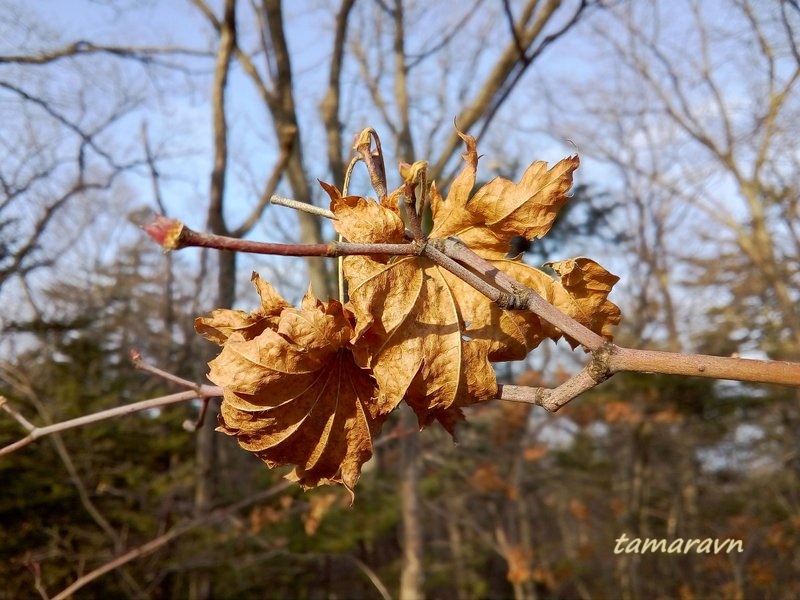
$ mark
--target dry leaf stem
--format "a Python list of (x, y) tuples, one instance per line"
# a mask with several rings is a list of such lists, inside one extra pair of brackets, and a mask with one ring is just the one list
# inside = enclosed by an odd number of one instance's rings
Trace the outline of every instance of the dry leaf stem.
[(492, 264), (472, 251), (457, 238), (452, 237), (439, 242), (442, 252), (450, 258), (468, 266), (480, 274), (489, 279), (498, 287), (512, 296), (502, 300), (506, 305), (500, 304), (502, 308), (511, 309), (525, 309), (529, 310), (549, 323), (557, 327), (563, 332), (576, 340), (591, 351), (595, 351), (601, 348), (606, 342), (604, 338), (562, 312), (548, 302), (532, 289), (523, 285), (507, 275)]
[[(380, 141), (375, 129), (367, 128), (360, 133), (353, 147), (354, 150), (359, 153), (367, 168), (370, 178), (372, 186), (378, 196), (378, 200), (382, 203), (386, 201), (387, 195), (387, 190), (385, 166)], [(375, 150), (372, 150), (372, 143), (374, 139), (375, 145)]]

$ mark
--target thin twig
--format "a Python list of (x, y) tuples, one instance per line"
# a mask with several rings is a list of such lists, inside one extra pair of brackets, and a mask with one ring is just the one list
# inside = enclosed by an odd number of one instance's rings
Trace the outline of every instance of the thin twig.
[(189, 432), (195, 432), (199, 430), (205, 422), (205, 418), (207, 414), (211, 398), (204, 398), (202, 404), (200, 412), (196, 420), (193, 421), (188, 419), (183, 423), (183, 428)]
[(270, 198), (270, 203), (287, 207), (300, 211), (315, 215), (324, 217), (332, 220), (336, 220), (335, 215), (330, 210), (315, 206), (308, 203), (295, 200), (276, 195), (272, 195)]
[(202, 247), (239, 252), (274, 255), (334, 257), (352, 255), (413, 255), (419, 253), (419, 249), (412, 244), (365, 244), (342, 242), (331, 242), (327, 244), (288, 244), (260, 242), (195, 231), (185, 226), (179, 221), (161, 216), (157, 216), (154, 222), (143, 227), (144, 231), (167, 251), (191, 247)]
[(31, 432), (35, 430), (36, 426), (31, 423), (21, 414), (12, 407), (4, 396), (0, 396), (0, 408), (1, 408), (15, 419), (26, 431)]
[[(133, 413), (199, 398), (222, 396), (222, 389), (216, 386), (202, 385), (196, 390), (191, 390), (141, 401), (116, 407), (43, 427), (33, 427), (27, 436), (0, 449), (0, 456), (4, 456), (22, 448), (41, 438), (54, 433)], [(17, 412), (11, 410), (7, 403), (2, 403), (1, 407), (14, 416)], [(21, 424), (24, 422), (17, 419)]]
[(361, 569), (378, 591), (383, 600), (392, 600), (391, 595), (386, 587), (375, 572), (375, 571), (355, 556), (351, 555), (345, 555), (360, 569)]
[(82, 576), (51, 599), (53, 600), (64, 600), (89, 583), (129, 562), (152, 553), (178, 537), (200, 526), (213, 523), (222, 520), (254, 503), (268, 499), (282, 492), (291, 486), (294, 482), (284, 481), (268, 489), (247, 498), (228, 507), (218, 509), (187, 522), (177, 525), (167, 532), (142, 545), (135, 548), (125, 553)]
[[(79, 474), (76, 466), (60, 434), (55, 433), (49, 438), (60, 458), (78, 494), (81, 504), (94, 521), (100, 527), (113, 543), (115, 551), (119, 552), (123, 547), (123, 541), (93, 501), (91, 495)], [(46, 424), (52, 424), (52, 419), (46, 407), (30, 383), (29, 379), (10, 365), (2, 365), (3, 379), (13, 387), (16, 391), (29, 400)], [(128, 571), (123, 571), (121, 575), (124, 581), (135, 594), (142, 595), (143, 591), (138, 583)], [(37, 428), (21, 415), (12, 409), (14, 418), (28, 430)], [(0, 401), (6, 400), (0, 397)], [(6, 408), (12, 408), (6, 404)]]
[(292, 154), (292, 148), (294, 141), (294, 136), (290, 136), (284, 135), (282, 140), (280, 140), (280, 154), (278, 159), (265, 183), (265, 185), (258, 202), (244, 222), (237, 228), (230, 232), (232, 237), (243, 237), (252, 230), (252, 229), (260, 219), (267, 205), (271, 203), (276, 189), (285, 171)]
[[(129, 562), (152, 553), (177, 538), (200, 526), (207, 525), (220, 521), (255, 503), (264, 501), (280, 493), (293, 486), (294, 482), (285, 480), (267, 489), (253, 495), (227, 507), (220, 508), (191, 520), (177, 525), (170, 530), (148, 542), (125, 553), (82, 576), (55, 596), (51, 600), (64, 600), (89, 583)], [(373, 448), (378, 448), (395, 439), (414, 434), (416, 430), (408, 430), (394, 432), (383, 436), (373, 442)]]
[(543, 407), (547, 411), (554, 413), (575, 398), (596, 386), (608, 377), (597, 379), (590, 363), (580, 371), (565, 382), (555, 388), (551, 389), (540, 387), (534, 387), (507, 385), (498, 385), (498, 398), (502, 400), (532, 404)]
[(131, 349), (129, 355), (136, 369), (152, 374), (168, 382), (173, 383), (185, 388), (193, 390), (199, 393), (201, 385), (193, 381), (182, 378), (172, 373), (163, 370), (147, 363), (143, 360), (140, 353), (135, 349)]

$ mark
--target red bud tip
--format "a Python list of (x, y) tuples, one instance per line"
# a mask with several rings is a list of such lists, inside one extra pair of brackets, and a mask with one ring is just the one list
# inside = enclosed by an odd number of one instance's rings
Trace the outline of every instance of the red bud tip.
[(152, 223), (141, 227), (149, 237), (164, 248), (165, 251), (173, 250), (178, 248), (178, 242), (184, 226), (180, 221), (166, 217), (162, 215), (157, 215)]

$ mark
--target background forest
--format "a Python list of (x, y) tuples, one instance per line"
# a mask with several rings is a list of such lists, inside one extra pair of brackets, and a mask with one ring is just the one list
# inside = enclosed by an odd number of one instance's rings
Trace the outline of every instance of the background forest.
[[(463, 147), (452, 124), (478, 138), (481, 182), (500, 174), (516, 181), (529, 162), (581, 154), (573, 196), (548, 237), (521, 248), (532, 266), (587, 253), (622, 278), (611, 297), (623, 310), (615, 339), (631, 347), (799, 361), (800, 345), (800, 7), (795, 0), (471, 0), (463, 2), (400, 0), (184, 0), (171, 2), (118, 0), (0, 1), (0, 393), (14, 410), (39, 426), (177, 390), (133, 366), (128, 351), (135, 346), (149, 364), (202, 383), (215, 348), (194, 332), (193, 319), (218, 307), (256, 308), (249, 275), (255, 269), (293, 303), (301, 299), (309, 280), (317, 296), (335, 294), (335, 261), (205, 252), (193, 249), (166, 255), (137, 228), (157, 212), (181, 219), (194, 229), (269, 241), (314, 243), (333, 239), (333, 228), (316, 217), (267, 203), (272, 192), (325, 207), (316, 178), (341, 185), (355, 135), (369, 125), (381, 134), (389, 181), (399, 185), (396, 162), (428, 159), (431, 178), (445, 190), (460, 166)], [(216, 405), (196, 432), (196, 402), (138, 413), (52, 435), (0, 459), (0, 598), (53, 598), (81, 577), (94, 572), (75, 598), (302, 598), (727, 599), (800, 597), (800, 398), (798, 389), (622, 373), (554, 415), (525, 405), (495, 401), (472, 408), (455, 445), (439, 427), (417, 434), (414, 417), (401, 410), (385, 425), (373, 460), (365, 466), (352, 509), (345, 489), (323, 488), (304, 493), (214, 429)], [(562, 344), (539, 347), (524, 363), (500, 366), (500, 381), (552, 386), (580, 368), (582, 357)], [(745, 552), (713, 555), (614, 554), (616, 538), (628, 537), (741, 539)], [(0, 410), (0, 446), (25, 436), (19, 422)], [(367, 195), (369, 178), (357, 168), (350, 191)]]

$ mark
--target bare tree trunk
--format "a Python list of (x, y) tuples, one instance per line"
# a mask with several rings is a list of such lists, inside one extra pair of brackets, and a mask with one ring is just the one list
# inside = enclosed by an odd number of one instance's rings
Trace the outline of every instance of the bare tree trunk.
[[(420, 466), (419, 435), (408, 435), (403, 438), (403, 447), (401, 467), (401, 501), (403, 558), (401, 570), (400, 589), (400, 598), (412, 600), (424, 598), (424, 573), (422, 568), (424, 551), (421, 523), (419, 490)], [(402, 125), (398, 141), (398, 152), (405, 155), (404, 160), (413, 161), (413, 143), (409, 123), (409, 111), (406, 74), (403, 0), (394, 0), (394, 41), (393, 50), (395, 58), (395, 90)], [(404, 411), (404, 427), (411, 431), (418, 427), (416, 416), (410, 411)]]
[[(402, 461), (400, 486), (401, 500), (402, 544), (403, 557), (402, 561), (399, 597), (403, 600), (419, 600), (424, 598), (424, 573), (422, 567), (423, 544), (419, 495), (419, 435), (411, 434), (403, 437), (402, 446)], [(407, 410), (403, 412), (403, 427), (412, 430), (417, 428), (416, 417), (412, 411)]]
[[(280, 0), (264, 0), (263, 5), (275, 68), (274, 92), (270, 95), (269, 104), (277, 137), (281, 140), (291, 140), (291, 151), (286, 172), (295, 200), (311, 203), (312, 199), (311, 192), (303, 165), (303, 154), (294, 98), (290, 57), (284, 31), (282, 8)], [(333, 293), (334, 287), (329, 277), (325, 261), (311, 257), (308, 261), (309, 276), (312, 289), (317, 296), (324, 299)], [(300, 224), (300, 238), (303, 243), (322, 243), (323, 239), (318, 217), (302, 212), (298, 216)]]
[[(225, 91), (227, 86), (229, 69), (236, 42), (235, 17), (235, 0), (226, 0), (220, 28), (220, 45), (216, 60), (212, 94), (212, 101), (214, 145), (214, 158), (210, 183), (208, 217), (208, 225), (212, 232), (223, 235), (228, 234), (223, 212), (228, 155), (227, 128), (225, 109)], [(217, 487), (216, 470), (216, 419), (207, 414), (204, 424), (197, 432), (196, 461), (196, 476), (194, 506), (195, 517), (201, 517), (209, 513), (213, 505)], [(217, 305), (222, 308), (231, 307), (235, 298), (236, 268), (236, 254), (231, 252), (220, 252), (218, 258)], [(192, 573), (190, 580), (189, 599), (194, 600), (206, 600), (211, 597), (212, 589), (210, 576), (205, 570), (199, 570)]]
[(462, 514), (462, 503), (457, 499), (450, 499), (447, 504), (449, 515), (447, 519), (447, 528), (449, 545), (454, 578), (453, 584), (456, 590), (456, 596), (457, 600), (468, 600), (469, 596), (469, 591), (467, 577), (467, 571), (464, 567), (465, 558), (463, 541), (460, 527), (455, 516)]
[[(532, 516), (530, 510), (529, 497), (525, 492), (525, 482), (526, 466), (524, 459), (524, 448), (535, 438), (535, 430), (538, 426), (534, 420), (530, 419), (530, 409), (524, 413), (525, 427), (517, 446), (518, 450), (512, 465), (510, 483), (516, 490), (516, 496), (509, 501), (510, 521), (516, 523), (517, 531), (517, 541), (528, 564), (528, 568), (532, 569), (535, 552), (533, 531), (531, 525)], [(538, 596), (534, 582), (529, 578), (519, 585), (519, 600), (537, 600)], [(541, 557), (535, 560), (543, 562)], [(517, 586), (515, 586), (515, 595), (517, 595)]]
[(320, 106), (320, 110), (326, 131), (328, 160), (334, 184), (341, 190), (344, 182), (344, 160), (342, 152), (342, 124), (340, 118), (340, 92), (342, 69), (349, 16), (356, 0), (343, 0), (336, 18), (334, 43), (331, 55), (331, 65), (329, 71), (328, 89)]

